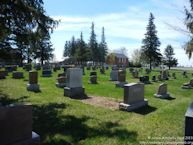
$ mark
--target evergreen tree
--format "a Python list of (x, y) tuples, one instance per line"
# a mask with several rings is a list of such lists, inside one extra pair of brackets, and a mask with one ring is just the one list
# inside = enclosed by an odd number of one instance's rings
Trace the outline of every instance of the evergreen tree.
[(193, 48), (193, 0), (189, 0), (190, 5), (190, 9), (189, 11), (186, 7), (185, 9), (186, 17), (185, 22), (185, 26), (186, 24), (188, 31), (189, 29), (189, 34), (190, 38), (189, 42), (186, 43), (185, 48), (186, 54), (188, 54), (189, 60), (192, 56)]
[(100, 59), (98, 59), (100, 54), (98, 53), (100, 53), (98, 48), (98, 44), (96, 39), (96, 35), (94, 31), (94, 24), (92, 21), (91, 32), (89, 43), (89, 48), (91, 52), (91, 59), (89, 60), (96, 62), (99, 60)]
[(102, 30), (101, 43), (99, 44), (99, 48), (100, 56), (99, 61), (104, 63), (105, 62), (105, 58), (107, 55), (107, 53), (108, 49), (107, 44), (105, 40), (105, 31), (104, 33), (105, 30), (103, 26)]
[(172, 56), (174, 56), (174, 50), (172, 46), (170, 45), (168, 45), (165, 49), (164, 53), (165, 55), (164, 64), (168, 66), (169, 68), (169, 70), (172, 66), (176, 66), (177, 64), (177, 59), (176, 59)]
[(81, 31), (80, 38), (81, 39), (77, 40), (77, 46), (76, 53), (77, 59), (82, 65), (82, 63), (87, 61), (89, 56), (88, 57), (89, 53), (88, 48), (87, 49), (87, 45), (84, 41), (83, 38), (83, 34)]
[(36, 44), (37, 43), (41, 41), (38, 41), (40, 37), (33, 37), (34, 33), (38, 33), (41, 31), (37, 32), (37, 28), (43, 30), (40, 32), (46, 32), (46, 35), (40, 35), (38, 36), (47, 37), (44, 39), (47, 39), (50, 34), (55, 26), (56, 26), (58, 22), (53, 20), (53, 19), (46, 15), (43, 6), (43, 1), (41, 0), (32, 1), (30, 0), (20, 0), (10, 1), (2, 0), (4, 1), (0, 1), (0, 32), (1, 36), (0, 40), (0, 51), (2, 50), (1, 49), (5, 49), (9, 48), (14, 49), (20, 48), (20, 58), (23, 59), (25, 55), (24, 53), (27, 52), (31, 52), (32, 50), (32, 53), (27, 54), (28, 58), (33, 57), (30, 55), (34, 54), (35, 49), (33, 47), (33, 42), (37, 40)]
[(158, 48), (160, 45), (161, 44), (158, 37), (157, 36), (157, 32), (156, 27), (154, 23), (154, 19), (155, 19), (152, 13), (150, 13), (149, 23), (148, 24), (146, 30), (148, 31), (145, 33), (145, 37), (142, 41), (143, 45), (142, 46), (142, 51), (146, 57), (147, 58), (149, 59), (150, 69), (152, 68), (152, 63), (155, 62), (156, 64), (160, 62), (161, 62), (161, 56), (162, 56), (159, 49)]
[(65, 43), (64, 50), (63, 57), (70, 57), (71, 56), (70, 51), (71, 51), (70, 48), (70, 41), (66, 41)]

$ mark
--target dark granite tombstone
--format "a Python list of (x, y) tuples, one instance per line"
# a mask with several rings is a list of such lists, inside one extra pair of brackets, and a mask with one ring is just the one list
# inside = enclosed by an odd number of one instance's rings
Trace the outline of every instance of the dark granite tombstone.
[(152, 81), (155, 82), (156, 82), (156, 76), (154, 76), (156, 75), (152, 76)]
[(28, 71), (32, 70), (32, 65), (30, 64), (25, 64), (24, 67), (25, 70)]
[(144, 98), (144, 84), (140, 83), (132, 83), (124, 85), (124, 102), (119, 104), (119, 108), (127, 111), (131, 111), (147, 105), (148, 103), (149, 102), (145, 99)]
[(6, 77), (6, 71), (2, 71), (1, 69), (0, 74), (0, 79), (5, 79)]
[(52, 71), (50, 70), (43, 70), (42, 73), (42, 77), (51, 77), (52, 75)]
[(193, 144), (193, 101), (187, 110), (185, 116), (185, 133), (184, 140), (186, 143), (184, 144), (191, 145)]
[(140, 82), (146, 84), (150, 84), (149, 77), (150, 76), (141, 76), (139, 79)]
[(9, 65), (7, 65), (6, 67), (5, 65), (5, 70), (8, 72), (12, 72), (13, 71), (13, 67)]
[(34, 65), (34, 69), (37, 70), (41, 70), (41, 65), (42, 64), (38, 63)]
[(94, 72), (90, 72), (90, 78), (89, 83), (92, 84), (97, 84), (97, 72), (93, 71)]
[(32, 105), (9, 105), (11, 106), (6, 106), (0, 107), (0, 144), (3, 145), (40, 145), (40, 137), (34, 132), (32, 132)]
[(20, 79), (24, 77), (23, 72), (13, 72), (12, 75), (13, 78), (16, 79)]

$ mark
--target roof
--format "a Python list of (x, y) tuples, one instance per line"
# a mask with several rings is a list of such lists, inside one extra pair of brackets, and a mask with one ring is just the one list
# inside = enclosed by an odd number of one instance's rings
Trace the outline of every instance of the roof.
[(128, 58), (126, 55), (119, 53), (112, 53), (118, 58)]

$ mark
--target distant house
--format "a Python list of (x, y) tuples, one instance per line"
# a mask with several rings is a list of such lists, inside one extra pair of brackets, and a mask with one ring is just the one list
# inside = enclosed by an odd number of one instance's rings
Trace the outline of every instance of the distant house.
[(109, 64), (114, 65), (121, 66), (125, 65), (124, 66), (128, 65), (129, 61), (128, 62), (128, 57), (126, 55), (119, 53), (110, 53), (107, 57), (106, 63)]

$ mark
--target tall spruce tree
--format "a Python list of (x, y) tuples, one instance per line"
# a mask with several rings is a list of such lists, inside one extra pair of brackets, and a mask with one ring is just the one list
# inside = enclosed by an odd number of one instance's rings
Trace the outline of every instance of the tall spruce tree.
[(152, 13), (150, 13), (149, 23), (148, 24), (146, 28), (147, 32), (145, 33), (145, 37), (142, 41), (142, 51), (146, 57), (149, 61), (150, 69), (152, 69), (152, 64), (153, 62), (157, 64), (160, 62), (161, 62), (161, 58), (162, 56), (158, 47), (161, 45), (161, 44), (158, 37), (157, 36), (157, 32), (156, 27), (154, 23), (154, 19), (155, 19)]
[(89, 44), (89, 48), (91, 52), (91, 59), (90, 60), (94, 62), (97, 62), (99, 59), (100, 51), (99, 53), (98, 44), (96, 39), (96, 35), (94, 29), (94, 23), (92, 22), (91, 30)]
[(189, 31), (190, 40), (186, 43), (185, 48), (186, 54), (188, 55), (189, 59), (192, 57), (193, 47), (193, 0), (189, 0), (190, 5), (190, 9), (185, 8), (186, 19), (185, 20), (185, 24), (187, 27), (187, 28)]
[(172, 46), (171, 45), (167, 45), (167, 46), (164, 51), (165, 56), (164, 60), (164, 64), (168, 66), (169, 68), (169, 70), (172, 66), (176, 66), (177, 64), (177, 59), (176, 59), (172, 56), (176, 55), (174, 54), (174, 50)]
[(105, 58), (107, 55), (108, 48), (107, 45), (105, 38), (105, 30), (103, 26), (102, 29), (101, 41), (99, 45), (100, 59), (99, 57), (100, 62), (104, 62), (103, 63), (105, 62)]

